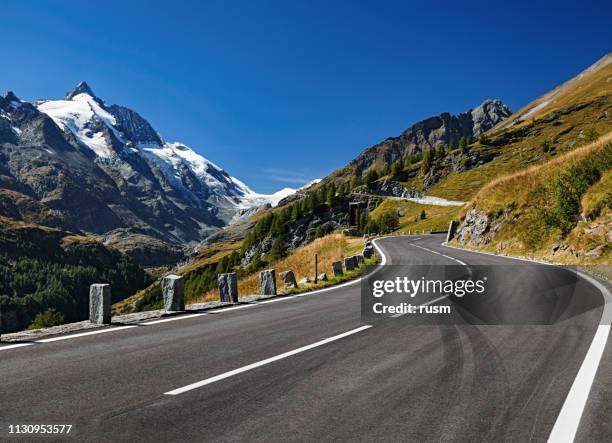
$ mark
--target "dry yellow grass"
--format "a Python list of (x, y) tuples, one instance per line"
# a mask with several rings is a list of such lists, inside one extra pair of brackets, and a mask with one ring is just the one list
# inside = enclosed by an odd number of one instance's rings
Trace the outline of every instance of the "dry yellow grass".
[(593, 143), (569, 152), (545, 163), (537, 165), (494, 179), (478, 191), (468, 204), (464, 206), (462, 216), (466, 213), (469, 208), (475, 207), (487, 211), (496, 209), (500, 207), (506, 207), (513, 203), (527, 201), (527, 196), (541, 180), (542, 176), (562, 166), (576, 162), (595, 152), (603, 149), (608, 143), (612, 142), (612, 132), (608, 132)]
[[(332, 233), (294, 251), (287, 257), (278, 261), (272, 266), (276, 271), (277, 286), (281, 294), (283, 286), (278, 275), (283, 271), (292, 270), (298, 281), (305, 277), (314, 278), (314, 254), (318, 254), (318, 270), (319, 274), (324, 272), (331, 277), (331, 266), (333, 262), (341, 260), (345, 257), (358, 253), (363, 248), (363, 240), (358, 237), (347, 237), (339, 233)], [(238, 292), (240, 296), (250, 295), (259, 293), (259, 274), (255, 273), (238, 281)], [(218, 290), (214, 289), (191, 301), (194, 303), (219, 299)]]

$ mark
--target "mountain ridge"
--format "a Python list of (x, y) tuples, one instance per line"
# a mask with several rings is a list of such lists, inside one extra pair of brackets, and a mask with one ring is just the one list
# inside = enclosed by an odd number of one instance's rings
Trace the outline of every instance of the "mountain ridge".
[(364, 150), (345, 166), (331, 173), (329, 177), (333, 179), (351, 176), (363, 176), (366, 171), (374, 166), (383, 166), (407, 157), (418, 152), (422, 153), (439, 146), (448, 147), (452, 145), (456, 146), (462, 137), (476, 137), (492, 128), (513, 113), (500, 99), (487, 99), (478, 106), (456, 115), (446, 112), (418, 121), (403, 131), (398, 136), (390, 137)]
[[(177, 245), (195, 245), (208, 235), (229, 224), (242, 211), (265, 205), (273, 206), (295, 190), (287, 188), (270, 195), (256, 193), (243, 183), (181, 142), (169, 143), (136, 111), (121, 105), (108, 105), (94, 93), (90, 86), (83, 80), (58, 100), (38, 100), (32, 103), (21, 100), (12, 91), (0, 98), (0, 189), (7, 190), (0, 199), (0, 216), (11, 205), (13, 215), (27, 221), (39, 222), (52, 219), (58, 227), (85, 233), (102, 235), (114, 230), (134, 231)], [(36, 201), (29, 206), (48, 216), (32, 216), (32, 212), (15, 210), (15, 202)]]

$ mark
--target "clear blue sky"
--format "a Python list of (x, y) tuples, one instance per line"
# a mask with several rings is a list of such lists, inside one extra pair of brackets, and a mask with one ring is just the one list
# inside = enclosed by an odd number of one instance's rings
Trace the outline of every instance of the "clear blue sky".
[(23, 99), (58, 98), (80, 80), (85, 79), (105, 102), (127, 105), (146, 117), (167, 141), (182, 141), (262, 193), (286, 186), (296, 186), (312, 178), (321, 177), (349, 161), (363, 149), (387, 137), (395, 135), (418, 120), (445, 111), (460, 113), (488, 98), (500, 98), (514, 110), (567, 79), (612, 50), (612, 11), (611, 2), (508, 2), (496, 7), (492, 2), (470, 3), (461, 1), (411, 2), (305, 1), (136, 2), (6, 1), (2, 1), (0, 90), (13, 90)]

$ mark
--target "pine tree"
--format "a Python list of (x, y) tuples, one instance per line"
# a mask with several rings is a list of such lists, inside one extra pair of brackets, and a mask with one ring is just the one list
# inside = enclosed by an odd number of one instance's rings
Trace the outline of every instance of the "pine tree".
[(281, 235), (273, 241), (271, 248), (269, 252), (269, 257), (270, 261), (275, 261), (281, 259), (285, 255), (286, 249), (285, 243)]
[(368, 173), (366, 177), (366, 181), (365, 182), (367, 186), (369, 186), (375, 182), (379, 178), (377, 173), (375, 169), (371, 169)]
[(325, 199), (326, 204), (331, 208), (334, 204), (336, 199), (336, 187), (334, 182), (331, 182), (329, 186), (327, 188)]
[(300, 205), (299, 203), (295, 203), (291, 205), (291, 221), (295, 222), (295, 221), (299, 220), (301, 216), (300, 211)]
[(393, 176), (397, 176), (402, 170), (402, 163), (404, 163), (400, 160), (399, 160), (394, 163), (393, 162), (392, 170), (392, 174)]
[(430, 170), (433, 164), (433, 154), (431, 150), (424, 152), (422, 162), (421, 169), (423, 174), (427, 174)]
[(468, 141), (467, 137), (463, 136), (462, 136), (459, 143), (459, 149), (460, 149), (462, 153), (467, 153), (468, 149)]

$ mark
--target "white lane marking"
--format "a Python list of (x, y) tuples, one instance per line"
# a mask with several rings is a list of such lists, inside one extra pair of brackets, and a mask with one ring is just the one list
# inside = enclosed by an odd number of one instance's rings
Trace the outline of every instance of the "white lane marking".
[(5, 350), (23, 347), (30, 346), (31, 346), (35, 343), (29, 342), (25, 343), (21, 343), (4, 346), (0, 348), (0, 351)]
[(86, 336), (119, 331), (121, 330), (134, 328), (187, 319), (205, 315), (223, 313), (241, 309), (255, 307), (261, 304), (265, 304), (296, 299), (300, 297), (308, 296), (322, 293), (338, 289), (359, 283), (362, 279), (368, 277), (378, 271), (387, 261), (386, 257), (382, 250), (376, 243), (376, 238), (372, 243), (379, 253), (381, 257), (381, 261), (377, 267), (369, 274), (341, 284), (295, 295), (252, 303), (252, 304), (221, 308), (204, 313), (198, 313), (186, 315), (178, 315), (174, 317), (122, 326), (102, 329), (75, 334), (64, 335), (45, 339), (35, 340), (25, 343), (21, 343), (3, 346), (0, 346), (0, 351), (2, 351), (39, 344), (72, 339)]
[[(447, 294), (447, 295), (442, 296), (420, 305), (418, 307), (425, 306), (435, 303), (444, 299), (448, 298), (450, 295)], [(391, 316), (391, 318), (397, 318), (407, 314), (405, 313), (399, 313)]]
[[(604, 300), (604, 307), (599, 325), (587, 353), (570, 389), (548, 439), (548, 443), (573, 442), (579, 427), (593, 382), (597, 374), (597, 370), (604, 352), (610, 332), (612, 317), (612, 295), (608, 289), (596, 279), (580, 271), (575, 272), (596, 287), (601, 293)], [(468, 250), (449, 245), (445, 242), (441, 244), (446, 247), (472, 253), (487, 255), (508, 259), (535, 263), (552, 266), (558, 266), (551, 263), (534, 259), (506, 256), (485, 252)]]
[(464, 262), (458, 259), (439, 252), (430, 249), (419, 245), (413, 244), (412, 245), (414, 246), (421, 249), (429, 252), (443, 257), (454, 261), (458, 263), (463, 266), (467, 266), (468, 265)]
[(244, 366), (228, 372), (223, 373), (183, 387), (166, 392), (165, 395), (177, 395), (199, 388), (250, 370), (269, 364), (312, 349), (363, 331), (372, 327), (371, 325), (367, 325), (351, 330), (335, 336), (324, 339), (306, 346), (301, 347), (260, 361), (255, 363)]
[(174, 317), (166, 318), (158, 320), (151, 321), (147, 321), (140, 323), (137, 324), (141, 326), (146, 326), (164, 323), (176, 321), (191, 318), (207, 315), (209, 314), (205, 313), (194, 313), (196, 314), (182, 315), (178, 315)]
[(198, 313), (179, 317), (175, 317), (158, 320), (115, 327), (110, 327), (74, 334), (64, 335), (43, 339), (34, 340), (29, 342), (10, 345), (0, 347), (0, 351), (2, 351), (22, 347), (54, 342), (95, 335), (106, 333), (116, 332), (121, 330), (137, 328), (143, 326), (147, 326), (156, 324), (169, 322), (181, 319), (190, 318), (205, 315), (205, 313)]
[(130, 329), (139, 327), (138, 323), (133, 325), (129, 325), (111, 328), (107, 328), (81, 333), (69, 335), (54, 337), (45, 339), (35, 340), (31, 343), (39, 344), (65, 340), (81, 337), (94, 335), (106, 333), (114, 332), (126, 329)]
[(548, 443), (567, 442), (574, 441), (598, 368), (605, 349), (610, 332), (610, 320), (612, 316), (612, 296), (607, 288), (597, 280), (586, 274), (578, 272), (581, 276), (599, 289), (602, 294), (605, 303), (601, 321), (606, 324), (599, 325), (583, 362), (579, 370), (567, 396), (548, 439)]

